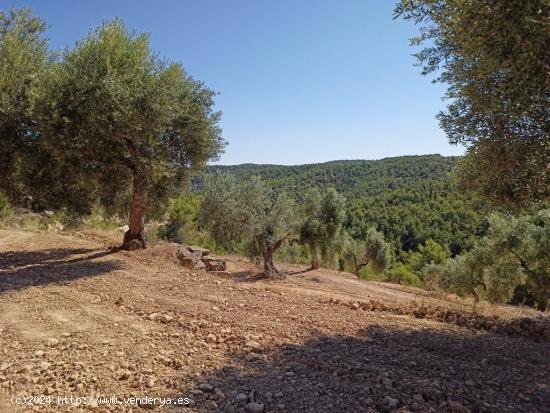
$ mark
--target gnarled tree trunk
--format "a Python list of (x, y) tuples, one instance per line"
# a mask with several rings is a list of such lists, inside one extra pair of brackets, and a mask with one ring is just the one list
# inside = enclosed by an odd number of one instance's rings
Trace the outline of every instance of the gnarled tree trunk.
[(367, 266), (369, 262), (369, 258), (366, 258), (364, 262), (358, 262), (357, 257), (355, 254), (351, 254), (351, 256), (353, 263), (353, 272), (359, 279), (359, 274), (362, 269)]
[(263, 249), (261, 251), (264, 267), (264, 272), (266, 277), (271, 278), (284, 278), (284, 274), (282, 274), (278, 271), (273, 262), (273, 256), (282, 244), (283, 240), (279, 240), (274, 243), (269, 242), (265, 244)]
[(314, 270), (319, 268), (319, 261), (317, 249), (315, 245), (316, 244), (310, 243), (309, 246), (311, 258), (311, 269)]
[(129, 230), (124, 234), (124, 238), (122, 248), (128, 250), (146, 249), (146, 241), (144, 231), (144, 223), (147, 200), (147, 187), (146, 178), (135, 174), (133, 182), (133, 197), (130, 205), (129, 222)]

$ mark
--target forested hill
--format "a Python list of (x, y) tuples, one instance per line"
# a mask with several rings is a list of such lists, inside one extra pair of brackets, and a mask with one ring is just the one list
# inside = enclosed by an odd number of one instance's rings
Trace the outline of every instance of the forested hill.
[[(458, 158), (436, 155), (394, 157), (378, 160), (345, 160), (293, 166), (246, 164), (231, 166), (208, 166), (205, 174), (228, 173), (243, 179), (256, 175), (260, 176), (276, 190), (285, 190), (298, 199), (309, 188), (316, 187), (321, 188), (334, 187), (348, 198), (348, 219), (346, 225), (349, 232), (357, 238), (363, 238), (370, 226), (374, 226), (385, 234), (386, 239), (392, 242), (397, 254), (416, 249), (428, 239), (434, 239), (455, 255), (470, 247), (475, 237), (482, 235), (485, 228), (485, 219), (478, 205), (474, 205), (453, 189), (449, 174)], [(195, 187), (200, 187), (202, 178), (194, 179)]]
[(406, 156), (389, 158), (378, 160), (344, 160), (315, 164), (309, 164), (292, 166), (276, 165), (246, 164), (230, 166), (211, 166), (207, 167), (207, 173), (224, 172), (243, 178), (256, 175), (260, 176), (276, 189), (284, 189), (291, 192), (301, 192), (304, 188), (315, 187), (334, 187), (349, 198), (354, 198), (366, 195), (374, 196), (387, 191), (410, 185), (415, 185), (420, 181), (434, 181), (447, 184), (449, 172), (458, 158), (454, 157), (445, 157), (438, 155), (424, 155), (422, 156)]

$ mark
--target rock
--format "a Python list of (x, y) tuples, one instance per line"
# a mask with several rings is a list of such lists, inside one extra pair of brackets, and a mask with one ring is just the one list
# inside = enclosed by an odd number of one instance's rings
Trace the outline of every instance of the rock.
[(225, 394), (218, 388), (214, 388), (214, 393), (213, 398), (219, 401), (225, 399)]
[(203, 257), (202, 261), (203, 261), (206, 267), (207, 271), (226, 271), (226, 264), (225, 260), (213, 258), (211, 257)]
[(148, 317), (149, 320), (164, 323), (168, 323), (172, 321), (173, 319), (173, 317), (169, 315), (158, 313), (151, 313)]
[(189, 251), (186, 247), (181, 247), (177, 249), (176, 257), (181, 265), (188, 268), (195, 268), (201, 260), (202, 257), (201, 252), (193, 252)]
[(43, 357), (45, 353), (44, 351), (40, 350), (37, 351), (33, 354), (37, 357)]
[(383, 406), (388, 409), (395, 409), (398, 407), (399, 401), (396, 399), (386, 395), (382, 401)]
[(234, 405), (229, 402), (225, 405), (224, 412), (229, 413), (235, 413), (236, 411), (236, 409)]
[(0, 365), (0, 371), (4, 371), (11, 367), (12, 365), (13, 367), (13, 363), (2, 363), (4, 364)]
[(451, 412), (454, 413), (471, 413), (471, 410), (459, 402), (450, 400), (449, 402), (448, 400), (448, 408), (449, 406)]
[(51, 367), (51, 363), (44, 361), (39, 364), (39, 367), (44, 370), (47, 370)]
[(211, 333), (207, 335), (206, 340), (207, 343), (216, 343), (217, 339), (217, 337), (213, 334)]
[(257, 352), (261, 352), (262, 350), (262, 345), (259, 343), (253, 340), (250, 340), (245, 343), (245, 347), (246, 347), (251, 350)]
[(264, 410), (264, 404), (260, 403), (252, 402), (253, 403), (248, 403), (244, 408), (247, 413), (262, 413)]
[(186, 248), (189, 252), (194, 253), (199, 253), (200, 255), (201, 258), (210, 254), (210, 250), (201, 247), (195, 246), (187, 246), (183, 248)]
[(129, 226), (127, 225), (124, 225), (124, 226), (116, 228), (118, 229), (116, 230), (122, 233), (126, 233), (129, 229)]
[(59, 341), (58, 339), (54, 338), (50, 338), (46, 341), (46, 345), (50, 347), (54, 347), (58, 345)]
[(56, 214), (53, 211), (49, 210), (44, 210), (43, 213), (44, 216), (51, 217)]
[(207, 383), (201, 383), (200, 385), (199, 383), (198, 389), (204, 392), (211, 392), (215, 389), (214, 388), (211, 384)]
[(247, 395), (243, 393), (240, 393), (236, 395), (234, 399), (236, 403), (240, 404), (244, 404), (248, 402), (248, 395)]
[(374, 404), (374, 400), (371, 398), (369, 397), (365, 399), (363, 403), (366, 406), (372, 406)]
[(425, 306), (421, 306), (413, 310), (413, 315), (417, 318), (425, 318), (427, 314), (427, 309)]
[(118, 380), (127, 380), (130, 376), (130, 371), (123, 369), (119, 369), (115, 374), (115, 378)]

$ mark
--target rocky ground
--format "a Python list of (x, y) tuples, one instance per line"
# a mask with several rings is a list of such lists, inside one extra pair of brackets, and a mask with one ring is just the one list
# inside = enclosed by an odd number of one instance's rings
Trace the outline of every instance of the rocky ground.
[[(461, 301), (388, 284), (359, 281), (348, 275), (325, 270), (307, 272), (296, 266), (289, 266), (287, 280), (272, 282), (261, 279), (252, 265), (237, 257), (229, 258), (227, 275), (181, 268), (167, 245), (134, 252), (112, 252), (105, 241), (84, 236), (0, 231), (0, 411), (87, 411), (110, 412), (153, 410), (176, 412), (393, 412), (548, 412), (550, 404), (550, 343), (544, 340), (544, 327), (533, 336), (512, 335), (516, 330), (484, 327), (488, 319), (510, 324), (531, 311), (483, 306), (479, 315), (462, 322), (455, 317), (441, 316), (442, 312), (468, 314), (470, 307)], [(149, 396), (180, 403), (159, 407), (160, 400), (145, 400)]]

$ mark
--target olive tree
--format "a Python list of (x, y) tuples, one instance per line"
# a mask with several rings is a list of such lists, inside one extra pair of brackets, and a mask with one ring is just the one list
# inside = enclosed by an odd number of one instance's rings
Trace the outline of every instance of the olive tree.
[(0, 12), (0, 188), (15, 201), (25, 193), (27, 186), (26, 178), (33, 161), (31, 155), (38, 156), (43, 151), (34, 144), (36, 140), (32, 109), (36, 85), (47, 66), (48, 60), (47, 42), (42, 38), (46, 26), (44, 21), (32, 15), (29, 9), (15, 9), (8, 13)]
[(517, 217), (499, 214), (493, 214), (489, 220), (490, 226), (486, 241), (491, 253), (495, 258), (495, 262), (509, 271), (520, 272), (525, 278), (527, 287), (534, 296), (538, 308), (542, 311), (546, 310), (550, 296), (550, 210), (546, 209), (532, 214), (524, 214)]
[(517, 217), (495, 213), (490, 216), (488, 233), (473, 249), (447, 261), (443, 265), (431, 264), (424, 269), (424, 276), (430, 280), (434, 279), (441, 288), (463, 295), (472, 295), (477, 303), (482, 296), (492, 302), (506, 302), (512, 297), (514, 289), (523, 284), (533, 296), (538, 309), (543, 311), (547, 308), (550, 297), (550, 234), (550, 210), (543, 210), (533, 214), (525, 214)]
[(550, 117), (548, 111), (550, 104), (550, 78), (549, 74), (550, 26), (547, 19), (550, 14), (550, 1), (542, 0), (402, 0), (396, 4), (395, 15), (420, 24), (420, 34), (410, 40), (414, 46), (423, 46), (416, 55), (423, 74), (435, 74), (435, 81), (446, 84), (448, 88), (445, 96), (449, 102), (447, 109), (438, 115), (441, 126), (446, 133), (450, 143), (466, 145), (467, 153), (456, 172), (461, 187), (480, 195), (497, 206), (505, 204), (511, 208), (520, 208), (538, 201), (550, 201)]
[(357, 277), (363, 268), (370, 264), (374, 271), (381, 272), (391, 261), (390, 244), (385, 241), (382, 233), (371, 227), (367, 232), (366, 239), (363, 240), (349, 239), (346, 246), (344, 255), (347, 259), (352, 268), (352, 271)]
[(219, 154), (224, 146), (219, 125), (220, 113), (213, 111), (215, 93), (187, 74), (181, 65), (162, 60), (151, 50), (149, 36), (128, 31), (119, 19), (102, 25), (51, 65), (39, 88), (37, 103), (37, 118), (41, 141), (52, 152), (52, 168), (68, 168), (67, 179), (75, 178), (75, 182), (87, 182), (93, 199), (110, 206), (114, 203), (129, 202), (129, 229), (124, 236), (123, 249), (145, 248), (144, 223), (146, 213), (151, 206), (166, 199), (169, 192), (183, 182), (188, 170), (199, 168)]
[(261, 258), (265, 274), (269, 278), (285, 276), (277, 270), (273, 262), (274, 255), (281, 246), (295, 234), (297, 224), (295, 206), (293, 200), (284, 192), (277, 195), (268, 189), (263, 181), (258, 177), (240, 181), (230, 175), (221, 175), (211, 178), (205, 183), (204, 194), (200, 215), (200, 223), (210, 229), (214, 240), (230, 250), (237, 242), (245, 242), (249, 248), (251, 256)]
[(311, 258), (311, 268), (315, 269), (319, 268), (319, 252), (325, 260), (334, 247), (336, 239), (341, 235), (342, 227), (345, 217), (345, 201), (344, 197), (338, 194), (334, 188), (329, 188), (321, 194), (319, 190), (315, 189), (310, 190), (306, 195), (303, 205), (303, 216), (299, 231), (299, 237), (295, 241), (309, 247)]

